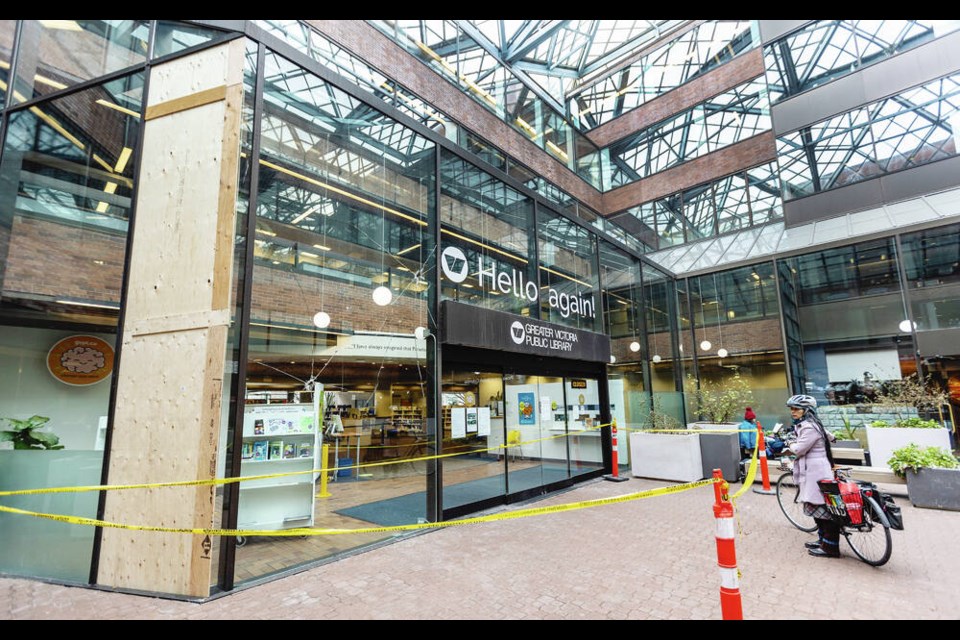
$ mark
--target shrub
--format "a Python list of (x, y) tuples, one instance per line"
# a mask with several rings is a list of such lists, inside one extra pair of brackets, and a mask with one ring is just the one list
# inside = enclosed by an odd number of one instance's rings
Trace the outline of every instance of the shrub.
[(892, 456), (886, 463), (896, 475), (903, 478), (908, 469), (916, 472), (921, 468), (937, 468), (952, 469), (960, 467), (960, 463), (950, 451), (942, 447), (930, 446), (921, 448), (917, 443), (911, 443), (893, 451)]

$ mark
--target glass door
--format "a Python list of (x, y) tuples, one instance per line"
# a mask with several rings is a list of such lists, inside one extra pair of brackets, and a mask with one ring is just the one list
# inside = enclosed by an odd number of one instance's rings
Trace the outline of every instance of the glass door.
[(448, 510), (493, 499), (501, 501), (506, 494), (506, 464), (507, 450), (503, 448), (506, 438), (504, 423), (503, 381), (501, 374), (457, 366), (446, 369), (443, 376), (441, 401), (443, 430), (442, 446), (443, 510)]
[(600, 409), (599, 382), (596, 378), (577, 377), (564, 379), (563, 387), (566, 400), (566, 408), (563, 423), (566, 428), (571, 477), (595, 471), (603, 468), (603, 463), (600, 426), (602, 422)]

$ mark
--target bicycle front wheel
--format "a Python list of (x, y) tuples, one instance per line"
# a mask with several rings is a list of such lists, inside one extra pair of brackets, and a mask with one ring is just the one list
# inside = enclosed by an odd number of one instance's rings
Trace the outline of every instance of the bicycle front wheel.
[(779, 506), (786, 517), (794, 526), (803, 531), (810, 532), (817, 530), (817, 525), (814, 519), (804, 513), (803, 504), (799, 497), (799, 487), (794, 480), (791, 471), (780, 476), (776, 484), (776, 493)]
[(863, 509), (863, 523), (859, 525), (849, 525), (843, 528), (842, 532), (851, 548), (860, 559), (871, 566), (881, 566), (889, 560), (892, 550), (892, 540), (890, 530), (878, 504), (873, 498), (864, 496)]

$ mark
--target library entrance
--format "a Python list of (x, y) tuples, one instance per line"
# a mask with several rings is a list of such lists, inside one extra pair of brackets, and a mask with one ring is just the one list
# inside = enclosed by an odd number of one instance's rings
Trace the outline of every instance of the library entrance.
[(523, 358), (524, 367), (520, 369), (503, 362), (507, 353), (447, 347), (444, 352), (441, 399), (443, 428), (443, 482), (442, 503), (444, 520), (501, 504), (527, 499), (603, 473), (605, 456), (609, 450), (609, 430), (599, 427), (609, 422), (605, 372), (593, 363), (558, 362), (549, 358)]

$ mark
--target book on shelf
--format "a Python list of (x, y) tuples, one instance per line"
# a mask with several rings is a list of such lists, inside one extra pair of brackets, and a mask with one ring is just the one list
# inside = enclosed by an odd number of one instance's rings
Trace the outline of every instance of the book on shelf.
[(282, 459), (283, 444), (283, 440), (276, 440), (274, 441), (270, 441), (269, 443), (268, 460)]
[(297, 457), (297, 446), (295, 442), (284, 442), (283, 444), (282, 457), (285, 459), (291, 459)]
[(298, 445), (297, 452), (297, 457), (302, 458), (312, 458), (314, 449), (312, 442), (303, 442)]
[(253, 459), (254, 454), (254, 450), (253, 443), (248, 441), (242, 442), (241, 456), (242, 460), (248, 460)]
[(268, 459), (268, 442), (265, 440), (253, 441), (253, 452), (252, 461), (264, 461)]

